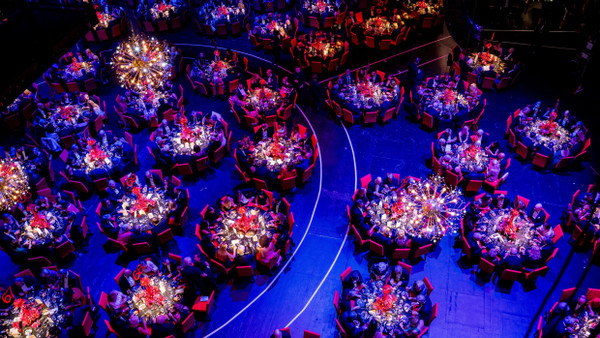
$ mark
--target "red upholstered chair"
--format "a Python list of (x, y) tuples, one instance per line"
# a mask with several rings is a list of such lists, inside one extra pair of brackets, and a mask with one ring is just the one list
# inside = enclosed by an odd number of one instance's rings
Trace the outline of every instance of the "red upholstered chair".
[(431, 316), (430, 317), (427, 323), (427, 326), (430, 326), (432, 322), (435, 318), (437, 318), (439, 306), (439, 303), (436, 303), (432, 308)]
[(591, 288), (587, 290), (586, 296), (588, 300), (591, 300), (595, 298), (600, 298), (600, 289), (597, 289)]
[(307, 330), (306, 331), (305, 329), (303, 338), (319, 338), (320, 336), (320, 334)]
[(350, 267), (349, 267), (340, 274), (340, 278), (342, 283), (343, 283), (345, 278), (352, 272), (352, 268)]
[(194, 313), (190, 313), (188, 317), (183, 321), (181, 325), (182, 331), (184, 334), (190, 330), (196, 328), (196, 324), (195, 317)]
[(83, 330), (83, 332), (86, 337), (90, 336), (92, 328), (93, 324), (94, 326), (94, 321), (91, 317), (90, 312), (86, 312), (84, 319), (81, 325)]
[(174, 236), (172, 231), (170, 228), (158, 234), (158, 236), (159, 244), (162, 245), (174, 240)]
[(495, 83), (495, 79), (490, 77), (485, 77), (483, 80), (481, 89), (492, 90)]
[(369, 248), (371, 252), (379, 256), (385, 256), (385, 254), (383, 246), (371, 240), (369, 240)]
[(338, 291), (336, 290), (335, 289), (334, 294), (333, 304), (335, 308), (338, 315), (341, 314), (342, 310), (340, 306), (340, 295)]
[(407, 271), (410, 276), (410, 274), (411, 272), (413, 267), (409, 264), (399, 261), (398, 264), (400, 266)]
[(517, 197), (518, 201), (522, 201), (524, 204), (526, 209), (528, 207), (530, 200), (526, 198), (519, 195), (517, 195)]
[(122, 337), (114, 330), (110, 324), (110, 323), (106, 318), (104, 321), (106, 325), (109, 332), (113, 334), (118, 338)]
[(475, 193), (479, 192), (480, 188), (482, 187), (483, 181), (481, 180), (470, 180), (467, 184), (465, 191), (467, 193)]
[(372, 179), (371, 174), (369, 174), (364, 176), (360, 179), (361, 187), (366, 188), (367, 188), (369, 183), (370, 183)]
[(250, 278), (253, 282), (254, 278), (254, 271), (252, 267), (250, 266), (236, 266), (236, 277), (239, 278)]
[(521, 271), (511, 270), (512, 269), (507, 269), (503, 271), (499, 278), (500, 280), (513, 282), (517, 280), (521, 277), (522, 273)]
[(544, 274), (549, 270), (549, 266), (543, 266), (543, 267), (535, 269), (531, 271), (523, 271), (524, 280), (522, 281), (525, 283), (535, 283), (535, 282), (540, 275)]
[(197, 297), (193, 305), (192, 310), (195, 312), (206, 315), (209, 319), (210, 317), (210, 311), (214, 305), (216, 308), (214, 297), (214, 290), (210, 295), (208, 300), (204, 301), (201, 300), (201, 296)]
[(414, 259), (419, 258), (423, 256), (426, 258), (427, 253), (430, 251), (433, 245), (434, 244), (428, 244), (417, 249), (414, 254)]
[(336, 323), (336, 326), (340, 334), (340, 337), (342, 338), (346, 338), (347, 336), (347, 335), (341, 324), (337, 318), (335, 319)]
[(405, 259), (409, 258), (410, 250), (410, 248), (396, 248), (393, 253), (392, 258), (394, 260), (398, 260)]
[(342, 109), (343, 116), (343, 120), (349, 124), (352, 125), (354, 124), (354, 117), (351, 111), (345, 108)]
[(569, 166), (572, 161), (574, 158), (575, 157), (568, 156), (560, 159), (558, 163), (555, 165), (553, 169), (556, 170), (561, 170)]
[(368, 242), (370, 241), (368, 240), (363, 240), (362, 237), (354, 225), (350, 225), (350, 228), (353, 234), (356, 241), (356, 245), (359, 247), (361, 247)]
[(13, 276), (14, 278), (21, 277), (29, 276), (31, 277), (35, 277), (31, 270), (30, 269), (26, 269), (18, 273)]
[(133, 247), (135, 252), (139, 255), (148, 254), (148, 253), (152, 253), (152, 249), (150, 245), (146, 242), (141, 242), (143, 243), (135, 243), (131, 246)]
[(370, 112), (365, 112), (363, 115), (363, 121), (365, 125), (368, 124), (377, 123), (378, 113), (377, 111), (372, 111)]
[(257, 190), (261, 190), (263, 189), (268, 190), (268, 187), (265, 181), (256, 178), (252, 178), (252, 180), (254, 183), (254, 185)]
[(427, 295), (429, 296), (432, 292), (434, 289), (431, 283), (427, 277), (424, 277), (423, 281), (427, 288)]
[(458, 174), (455, 173), (451, 171), (446, 171), (445, 174), (445, 182), (450, 185), (454, 187), (458, 186), (458, 184), (462, 181), (462, 177), (459, 177)]
[(65, 258), (72, 253), (75, 252), (75, 248), (72, 242), (71, 241), (67, 241), (59, 245), (56, 249), (58, 254), (61, 259)]
[(51, 261), (47, 258), (43, 256), (37, 256), (39, 257), (28, 258), (28, 264), (34, 267), (38, 268), (42, 268), (53, 265)]
[(565, 301), (569, 299), (574, 295), (576, 289), (574, 286), (573, 288), (565, 289), (562, 291), (561, 296), (559, 302), (561, 302)]
[(375, 44), (375, 40), (373, 36), (366, 36), (365, 39), (365, 43), (367, 47), (372, 48), (376, 48)]
[(322, 73), (323, 68), (323, 64), (319, 61), (312, 61), (310, 62), (311, 66), (311, 71), (313, 74)]
[(422, 123), (427, 129), (432, 130), (434, 129), (434, 120), (432, 115), (425, 111), (423, 111), (422, 114)]
[(549, 157), (545, 155), (539, 153), (535, 153), (535, 154), (532, 161), (533, 166), (540, 169), (545, 169), (549, 162)]
[(519, 142), (517, 142), (516, 149), (517, 154), (520, 158), (524, 160), (528, 158), (528, 149), (523, 143)]
[(491, 276), (495, 271), (495, 265), (484, 258), (481, 258), (478, 265), (477, 272), (479, 273), (484, 272)]

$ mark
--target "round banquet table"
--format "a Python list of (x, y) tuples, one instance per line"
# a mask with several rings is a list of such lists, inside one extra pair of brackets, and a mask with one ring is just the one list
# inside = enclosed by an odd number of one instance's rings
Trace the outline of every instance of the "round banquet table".
[(226, 25), (229, 32), (233, 32), (231, 25), (236, 22), (240, 24), (240, 29), (242, 29), (241, 25), (244, 21), (244, 18), (246, 14), (246, 10), (243, 5), (231, 6), (220, 3), (216, 5), (210, 2), (206, 2), (199, 10), (198, 15), (199, 13), (200, 22), (210, 26), (212, 30), (218, 32), (218, 25)]
[(50, 247), (56, 238), (64, 233), (68, 224), (68, 214), (57, 208), (52, 208), (48, 210), (36, 210), (28, 207), (26, 215), (15, 235), (19, 246), (28, 248), (33, 247), (41, 247), (43, 246)]
[(479, 72), (479, 68), (481, 68), (483, 72), (489, 71), (491, 66), (493, 66), (493, 71), (497, 74), (503, 74), (506, 70), (506, 63), (499, 57), (493, 54), (486, 52), (472, 53), (470, 56), (473, 61), (472, 67), (476, 73)]
[(158, 316), (171, 314), (175, 312), (175, 305), (182, 302), (183, 298), (184, 287), (177, 280), (169, 278), (165, 276), (142, 276), (137, 283), (128, 293), (127, 305), (129, 309), (130, 315), (136, 315), (142, 320), (149, 322), (153, 322)]
[(50, 111), (50, 114), (46, 120), (54, 129), (54, 131), (60, 135), (66, 134), (70, 134), (74, 131), (78, 131), (80, 129), (79, 125), (83, 123), (87, 124), (94, 121), (97, 116), (89, 107), (87, 103), (70, 103), (72, 104), (59, 105)]
[(8, 315), (0, 320), (0, 326), (2, 333), (0, 336), (5, 337), (19, 338), (32, 337), (46, 337), (53, 336), (56, 330), (60, 331), (67, 320), (67, 310), (64, 308), (71, 303), (71, 299), (67, 299), (60, 290), (48, 289), (32, 291), (26, 298), (16, 298), (8, 310)]
[(355, 302), (357, 309), (355, 310), (361, 323), (367, 323), (374, 319), (377, 323), (380, 330), (385, 334), (391, 335), (397, 329), (401, 330), (401, 327), (408, 325), (410, 318), (417, 303), (414, 303), (409, 299), (410, 295), (399, 283), (393, 286), (389, 284), (385, 284), (381, 279), (376, 281), (371, 281), (362, 284), (362, 288), (358, 289), (358, 298)]
[[(429, 226), (422, 221), (424, 216), (421, 212), (419, 207), (422, 203), (419, 200), (421, 194), (416, 193), (417, 186), (410, 184), (408, 188), (388, 191), (380, 198), (375, 199), (366, 204), (367, 214), (371, 216), (371, 222), (380, 227), (380, 232), (387, 237), (394, 238), (392, 234), (402, 230), (409, 238), (422, 238), (431, 243), (437, 242), (446, 232), (446, 225), (442, 223), (441, 226)], [(414, 190), (411, 186), (415, 186)]]
[(109, 176), (113, 169), (123, 162), (121, 158), (117, 155), (114, 143), (109, 145), (107, 145), (97, 142), (93, 139), (89, 139), (87, 142), (87, 147), (84, 152), (84, 156), (81, 157), (79, 161), (73, 159), (72, 168), (84, 170), (88, 174), (89, 174), (96, 170), (103, 170), (107, 172), (105, 176)]
[(433, 120), (433, 129), (444, 129), (462, 125), (462, 123), (471, 118), (476, 118), (475, 114), (479, 112), (483, 103), (481, 98), (481, 94), (479, 90), (475, 91), (467, 90), (460, 91), (449, 84), (439, 83), (432, 88), (428, 87), (425, 81), (417, 90), (417, 99), (419, 102), (419, 110), (432, 116)]
[[(382, 84), (375, 84), (370, 82), (362, 81), (357, 83), (353, 83), (349, 85), (343, 84), (332, 90), (331, 97), (343, 108), (350, 110), (355, 118), (360, 117), (364, 112), (373, 111), (378, 111), (379, 115), (383, 115), (386, 110), (397, 106), (400, 98), (399, 92), (399, 88), (396, 82), (389, 86)], [(369, 100), (373, 100), (373, 105), (368, 107)], [(386, 100), (389, 104), (382, 105)]]
[(477, 172), (476, 168), (481, 167), (485, 170), (490, 163), (492, 158), (486, 152), (485, 148), (478, 146), (470, 141), (463, 143), (457, 143), (447, 144), (442, 150), (441, 157), (448, 154), (451, 158), (451, 163), (455, 166), (460, 165), (461, 169), (473, 173)]
[(261, 236), (266, 235), (271, 239), (276, 232), (279, 224), (272, 211), (267, 211), (255, 206), (241, 206), (227, 211), (223, 212), (216, 226), (215, 230), (220, 244), (226, 244), (231, 247), (244, 246), (246, 254), (254, 254), (258, 251), (259, 245), (258, 243)]
[(288, 106), (290, 97), (288, 96), (284, 97), (277, 91), (275, 91), (267, 87), (260, 88), (257, 88), (251, 91), (245, 98), (243, 102), (244, 108), (250, 111), (255, 111), (262, 116), (270, 116), (277, 115), (277, 110), (283, 106)]
[(323, 37), (317, 38), (311, 42), (307, 42), (306, 48), (304, 49), (305, 57), (308, 62), (316, 61), (322, 63), (324, 69), (326, 70), (329, 68), (329, 64), (333, 59), (338, 59), (338, 65), (341, 58), (345, 51), (344, 47), (344, 43), (340, 40), (333, 42), (325, 36), (321, 36)]
[(189, 124), (177, 124), (173, 127), (171, 135), (165, 138), (165, 142), (168, 147), (168, 154), (174, 157), (178, 155), (192, 155), (196, 154), (198, 149), (202, 151), (206, 150), (209, 146), (214, 136), (218, 135), (218, 131), (215, 130), (215, 125), (211, 125), (200, 123), (193, 123)]
[(530, 221), (528, 217), (522, 214), (517, 210), (513, 208), (497, 209), (489, 211), (483, 215), (481, 219), (476, 222), (475, 229), (482, 234), (482, 242), (488, 249), (499, 248), (498, 257), (501, 257), (513, 247), (518, 249), (523, 248), (527, 251), (530, 247), (535, 246), (543, 248), (546, 238), (536, 231), (534, 224)]
[[(533, 145), (537, 146), (542, 145), (549, 148), (554, 152), (556, 152), (560, 150), (564, 144), (570, 144), (571, 140), (571, 135), (567, 130), (556, 122), (550, 119), (539, 119), (521, 121), (524, 125), (524, 130), (523, 137), (529, 138)], [(531, 133), (536, 135), (534, 139), (530, 138)]]
[(116, 211), (119, 215), (120, 226), (124, 230), (128, 231), (135, 228), (141, 231), (148, 231), (152, 229), (159, 223), (166, 219), (168, 208), (168, 202), (164, 191), (156, 188), (150, 188), (145, 186), (143, 189), (139, 187), (134, 187), (131, 192), (123, 197), (121, 203)]
[(252, 146), (248, 155), (249, 162), (255, 166), (260, 166), (263, 161), (267, 161), (266, 166), (269, 171), (278, 173), (284, 168), (298, 164), (302, 160), (297, 160), (296, 155), (301, 154), (304, 147), (304, 143), (300, 141), (294, 141), (288, 137), (277, 137), (267, 138)]

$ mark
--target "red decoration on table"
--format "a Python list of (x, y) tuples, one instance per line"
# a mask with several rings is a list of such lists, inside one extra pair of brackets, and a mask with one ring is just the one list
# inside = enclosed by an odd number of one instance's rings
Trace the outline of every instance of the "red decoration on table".
[(131, 212), (133, 213), (141, 211), (144, 211), (146, 214), (151, 208), (155, 207), (156, 203), (155, 201), (146, 197), (145, 195), (141, 193), (141, 188), (139, 187), (135, 187), (132, 189), (132, 193), (136, 196), (135, 202), (131, 208)]
[(547, 120), (549, 121), (545, 121), (540, 124), (540, 134), (545, 135), (550, 135), (555, 134), (558, 127), (558, 124), (552, 120)]
[(150, 307), (156, 304), (162, 306), (164, 302), (164, 296), (160, 293), (160, 289), (156, 286), (152, 285), (150, 279), (147, 277), (143, 277), (140, 282), (143, 289), (140, 294), (138, 294), (141, 299)]
[(386, 312), (396, 307), (396, 303), (397, 297), (391, 294), (392, 288), (390, 285), (385, 285), (383, 288), (383, 296), (377, 298), (373, 304), (373, 308), (378, 311), (382, 312)]

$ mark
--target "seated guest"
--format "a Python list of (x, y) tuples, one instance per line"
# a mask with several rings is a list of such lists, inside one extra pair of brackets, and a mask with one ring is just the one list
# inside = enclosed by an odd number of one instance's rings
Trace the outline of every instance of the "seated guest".
[(357, 316), (356, 312), (352, 311), (347, 311), (342, 313), (341, 317), (340, 322), (344, 330), (349, 337), (362, 337), (364, 332), (368, 327), (368, 322), (361, 326)]
[(176, 328), (172, 320), (168, 316), (164, 315), (160, 315), (156, 318), (156, 322), (152, 325), (151, 334), (151, 338), (165, 338), (173, 335), (174, 332), (176, 332)]
[(120, 288), (123, 293), (126, 293), (136, 285), (136, 282), (132, 275), (132, 271), (129, 269), (124, 269), (123, 273), (118, 282)]
[(523, 265), (521, 257), (516, 247), (511, 247), (502, 260), (499, 267), (498, 276), (505, 270), (508, 269), (516, 271), (521, 271)]
[(241, 245), (240, 244), (237, 248), (237, 253), (234, 258), (233, 262), (235, 266), (254, 266), (254, 255), (250, 254), (251, 253), (246, 254), (245, 247)]
[(151, 332), (147, 325), (145, 320), (140, 321), (139, 317), (136, 315), (134, 315), (129, 318), (129, 325), (125, 331), (122, 335), (128, 337), (134, 337), (132, 338), (138, 337), (142, 338), (143, 337), (147, 337)]
[(107, 299), (108, 301), (108, 305), (107, 309), (109, 310), (109, 316), (114, 317), (120, 317), (127, 309), (127, 296), (124, 294), (116, 290), (112, 290), (108, 295)]
[(541, 203), (537, 203), (534, 207), (534, 208), (530, 210), (528, 216), (537, 227), (545, 222), (545, 215), (542, 204)]
[(269, 264), (269, 262), (273, 257), (277, 257), (276, 267), (280, 265), (282, 259), (279, 253), (275, 253), (275, 247), (271, 240), (266, 235), (262, 235), (259, 240), (259, 246), (258, 251), (256, 256), (257, 260), (264, 264)]
[(232, 253), (226, 244), (222, 243), (219, 247), (219, 248), (215, 254), (215, 259), (221, 263), (227, 268), (232, 266), (235, 256), (235, 252)]
[(161, 262), (160, 270), (163, 275), (168, 275), (166, 276), (171, 277), (177, 273), (179, 264), (173, 259), (168, 257), (164, 257)]
[(34, 289), (37, 284), (37, 281), (35, 277), (26, 275), (27, 276), (19, 277), (15, 278), (13, 284), (11, 285), (11, 289), (14, 294), (19, 297), (24, 297), (28, 293)]
[(160, 188), (160, 189), (164, 188), (164, 182), (161, 180), (159, 175), (146, 170), (144, 179), (145, 183), (148, 187), (155, 188)]

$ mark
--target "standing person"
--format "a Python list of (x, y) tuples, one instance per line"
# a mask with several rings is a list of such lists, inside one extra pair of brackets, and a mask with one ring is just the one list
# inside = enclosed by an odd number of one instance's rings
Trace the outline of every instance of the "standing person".
[(312, 95), (313, 103), (313, 108), (314, 106), (317, 111), (320, 111), (323, 99), (322, 94), (324, 90), (324, 89), (318, 80), (318, 75), (314, 74), (310, 83), (310, 90)]

